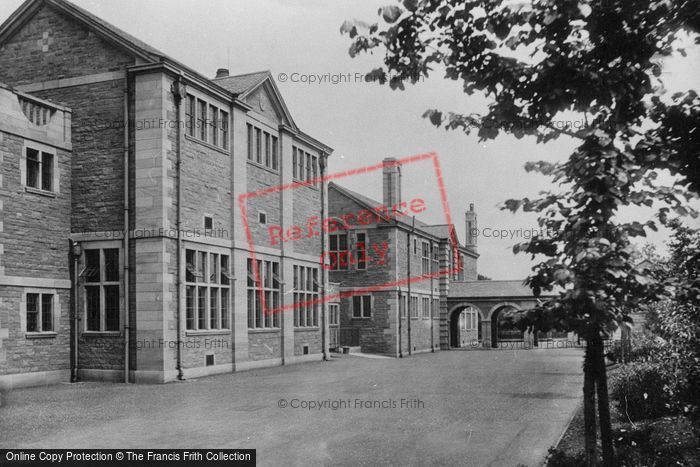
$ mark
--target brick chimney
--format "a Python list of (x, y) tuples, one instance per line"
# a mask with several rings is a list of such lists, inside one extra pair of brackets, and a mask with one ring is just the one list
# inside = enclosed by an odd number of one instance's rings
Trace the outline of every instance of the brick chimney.
[(216, 79), (220, 78), (224, 78), (229, 76), (229, 70), (226, 68), (219, 68), (216, 73)]
[(385, 158), (383, 161), (383, 204), (389, 209), (401, 202), (401, 165), (396, 158)]
[(469, 209), (465, 214), (466, 241), (466, 246), (471, 247), (476, 247), (477, 245), (478, 230), (477, 223), (477, 216), (474, 210), (474, 204), (470, 202)]

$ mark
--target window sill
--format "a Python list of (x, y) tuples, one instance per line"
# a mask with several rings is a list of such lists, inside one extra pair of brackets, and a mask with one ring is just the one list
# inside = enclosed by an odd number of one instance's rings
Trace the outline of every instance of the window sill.
[(251, 333), (275, 333), (280, 332), (281, 329), (279, 327), (277, 328), (248, 328), (248, 332)]
[(371, 317), (353, 317), (350, 319), (355, 320), (369, 320), (373, 318)]
[(83, 331), (81, 335), (85, 337), (119, 337), (123, 334), (119, 331)]
[(299, 327), (295, 326), (294, 329), (294, 331), (319, 331), (320, 329), (321, 328), (317, 326), (313, 327)]
[(268, 167), (263, 164), (250, 159), (247, 159), (247, 163), (253, 166), (269, 172), (278, 176), (279, 176), (280, 173), (278, 169), (274, 169), (270, 167)]
[(196, 143), (200, 144), (208, 148), (229, 156), (231, 152), (228, 150), (204, 141), (195, 137), (186, 134), (185, 139), (190, 141)]
[(231, 334), (231, 329), (217, 329), (215, 330), (187, 330), (185, 333), (186, 336), (197, 336), (218, 335), (227, 335)]
[(313, 184), (306, 180), (302, 180), (294, 178), (293, 177), (292, 182), (295, 184), (301, 187), (306, 187), (317, 191), (321, 190), (319, 184)]
[(31, 187), (27, 186), (25, 186), (25, 190), (26, 192), (39, 195), (52, 198), (56, 198), (57, 195), (56, 192), (48, 191)]
[(57, 336), (57, 332), (26, 332), (25, 334), (25, 338), (28, 339), (39, 339), (56, 338)]

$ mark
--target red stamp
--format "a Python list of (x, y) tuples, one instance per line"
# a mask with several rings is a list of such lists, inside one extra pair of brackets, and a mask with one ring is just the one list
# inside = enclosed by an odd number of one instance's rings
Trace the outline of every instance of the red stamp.
[[(426, 153), (398, 159), (391, 163), (385, 162), (369, 166), (330, 174), (304, 181), (297, 181), (239, 195), (238, 201), (253, 266), (255, 282), (264, 315), (268, 315), (343, 298), (394, 288), (453, 274), (462, 270), (458, 241), (454, 229), (450, 229), (448, 241), (455, 260), (449, 267), (384, 283), (331, 294), (323, 294), (320, 298), (300, 303), (294, 303), (270, 307), (266, 300), (256, 254), (255, 244), (248, 217), (247, 200), (308, 186), (324, 186), (329, 182), (335, 182), (354, 175), (359, 175), (383, 170), (388, 164), (401, 165), (414, 164), (423, 161), (430, 163), (434, 172), (440, 201), (446, 226), (453, 225), (437, 153)], [(311, 216), (302, 224), (284, 228), (278, 225), (270, 225), (266, 230), (266, 239), (272, 247), (305, 239), (384, 222), (398, 222), (411, 223), (411, 219), (427, 209), (425, 200), (418, 197), (408, 200), (399, 202), (391, 206), (381, 205), (353, 212), (346, 212), (322, 219), (318, 216)], [(322, 251), (319, 256), (320, 271), (342, 269), (360, 262), (380, 267), (386, 265), (389, 252), (388, 241), (370, 244), (356, 244), (357, 250), (355, 256), (348, 251), (340, 252), (329, 251), (326, 242), (326, 251)]]

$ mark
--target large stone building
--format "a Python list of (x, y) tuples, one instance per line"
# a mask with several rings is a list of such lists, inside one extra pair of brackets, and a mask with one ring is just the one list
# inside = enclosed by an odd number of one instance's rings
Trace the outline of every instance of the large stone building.
[[(9, 387), (68, 379), (71, 369), (73, 378), (141, 382), (166, 382), (181, 378), (317, 359), (327, 351), (323, 304), (311, 301), (325, 293), (326, 277), (319, 265), (321, 238), (273, 246), (265, 239), (266, 224), (295, 225), (312, 216), (324, 217), (323, 184), (306, 183), (292, 190), (263, 191), (295, 180), (304, 182), (321, 175), (331, 149), (297, 127), (269, 72), (230, 77), (223, 69), (211, 80), (65, 0), (28, 0), (0, 28), (0, 81), (7, 84), (0, 89), (0, 155), (2, 159), (0, 243), (0, 386)], [(311, 303), (299, 313), (266, 313), (295, 299)], [(301, 294), (286, 294), (299, 274), (309, 278)]]

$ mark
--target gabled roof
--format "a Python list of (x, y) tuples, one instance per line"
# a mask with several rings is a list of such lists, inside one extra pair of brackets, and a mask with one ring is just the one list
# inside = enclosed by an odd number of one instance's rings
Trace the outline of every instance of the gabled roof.
[[(450, 281), (448, 296), (455, 298), (480, 298), (484, 299), (491, 298), (503, 299), (507, 298), (526, 297), (534, 298), (533, 291), (520, 280), (479, 280), (475, 281)], [(551, 292), (542, 291), (542, 297), (548, 297), (557, 296), (557, 291)]]
[(245, 74), (218, 79), (211, 79), (198, 72), (84, 9), (66, 0), (26, 0), (0, 27), (0, 45), (34, 16), (36, 12), (45, 6), (49, 6), (79, 21), (105, 40), (114, 44), (125, 50), (132, 55), (150, 64), (159, 63), (166, 63), (184, 71), (195, 77), (198, 82), (203, 83), (224, 94), (236, 98), (244, 98), (259, 87), (264, 85), (273, 96), (279, 111), (284, 117), (288, 126), (311, 145), (318, 146), (330, 154), (332, 149), (299, 129), (293, 120), (289, 111), (270, 72), (266, 71)]
[[(459, 244), (459, 240), (454, 229), (454, 225), (445, 224), (439, 225), (429, 225), (415, 218), (415, 226), (416, 230), (431, 236), (441, 239), (450, 239), (454, 231), (454, 237)], [(383, 206), (383, 204), (373, 199), (337, 184), (334, 182), (329, 182), (328, 190), (334, 189), (343, 195), (348, 197), (367, 209), (374, 210)], [(411, 227), (411, 221), (395, 219), (400, 223), (409, 228)], [(476, 255), (477, 253), (468, 248), (469, 253)], [(461, 243), (460, 248), (466, 248)]]
[(299, 130), (293, 119), (269, 70), (219, 78), (214, 78), (212, 81), (223, 88), (236, 95), (239, 99), (244, 100), (257, 89), (264, 86), (273, 98), (273, 102), (289, 126), (295, 131)]
[(248, 94), (271, 76), (270, 71), (266, 70), (264, 71), (254, 72), (250, 73), (213, 79), (218, 85), (226, 89), (234, 94)]

